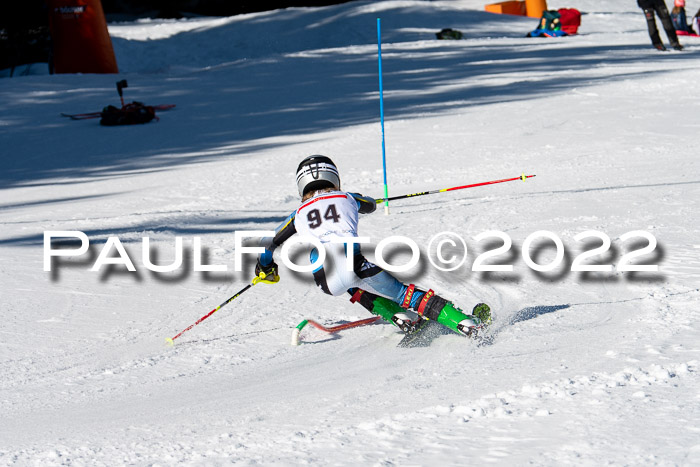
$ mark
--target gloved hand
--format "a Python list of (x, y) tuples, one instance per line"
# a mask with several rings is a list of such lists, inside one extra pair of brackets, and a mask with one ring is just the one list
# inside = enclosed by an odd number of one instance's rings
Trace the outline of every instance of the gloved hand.
[(259, 282), (271, 283), (272, 284), (279, 282), (280, 278), (278, 274), (278, 266), (273, 260), (269, 265), (265, 266), (262, 265), (258, 259), (255, 269), (255, 274), (256, 276), (253, 280), (254, 285)]

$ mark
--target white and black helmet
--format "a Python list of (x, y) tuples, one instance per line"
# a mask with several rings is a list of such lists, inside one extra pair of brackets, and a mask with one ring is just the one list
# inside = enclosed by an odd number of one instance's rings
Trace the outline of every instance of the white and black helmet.
[(333, 187), (340, 188), (340, 179), (338, 169), (330, 158), (322, 155), (313, 155), (304, 159), (298, 166), (296, 178), (299, 194), (303, 197), (305, 193), (325, 188), (331, 188)]

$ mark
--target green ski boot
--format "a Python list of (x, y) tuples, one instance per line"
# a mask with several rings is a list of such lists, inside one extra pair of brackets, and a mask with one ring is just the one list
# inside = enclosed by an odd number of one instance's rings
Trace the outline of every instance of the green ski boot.
[(469, 336), (472, 334), (473, 330), (481, 326), (481, 321), (477, 317), (464, 314), (462, 310), (456, 307), (450, 302), (446, 302), (437, 318), (438, 323), (442, 324), (459, 333)]
[(456, 332), (467, 336), (474, 337), (480, 329), (484, 328), (491, 320), (490, 309), (487, 304), (478, 304), (473, 310), (472, 315), (468, 315), (451, 303), (439, 296), (433, 295), (426, 304), (424, 314), (427, 318), (432, 319)]

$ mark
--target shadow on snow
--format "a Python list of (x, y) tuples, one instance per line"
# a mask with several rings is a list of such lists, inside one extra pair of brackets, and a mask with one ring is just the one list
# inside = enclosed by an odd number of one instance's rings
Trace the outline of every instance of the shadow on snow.
[[(362, 3), (350, 12), (336, 11), (353, 19), (337, 37), (329, 33), (329, 25), (338, 25), (332, 18), (317, 16), (310, 19), (304, 31), (292, 31), (279, 26), (286, 22), (264, 14), (250, 20), (282, 32), (274, 40), (292, 43), (296, 34), (311, 34), (307, 51), (284, 55), (287, 46), (274, 44), (273, 55), (250, 59), (243, 54), (239, 60), (206, 69), (175, 74), (149, 74), (133, 78), (125, 98), (154, 104), (176, 103), (177, 109), (161, 114), (161, 121), (144, 125), (104, 128), (95, 120), (73, 122), (58, 116), (60, 112), (76, 113), (100, 110), (104, 105), (118, 103), (114, 90), (115, 76), (55, 75), (49, 78), (12, 80), (0, 94), (5, 110), (0, 132), (6, 150), (0, 158), (0, 188), (64, 184), (152, 172), (160, 172), (183, 165), (214, 160), (239, 160), (257, 152), (319, 139), (315, 133), (378, 121), (376, 45), (369, 45), (378, 11), (371, 3)], [(646, 72), (628, 72), (621, 66), (650, 60), (648, 49), (622, 45), (600, 46), (579, 45), (575, 37), (558, 40), (524, 39), (508, 44), (475, 45), (470, 41), (436, 41), (432, 30), (446, 23), (445, 14), (415, 20), (415, 13), (387, 10), (381, 11), (389, 43), (384, 46), (385, 111), (388, 120), (464, 111), (466, 107), (529, 99), (566, 92), (603, 81), (624, 80)], [(465, 25), (468, 38), (471, 24), (477, 32), (490, 22), (499, 21), (510, 28), (531, 23), (481, 12), (465, 11), (462, 15), (449, 15), (451, 26)], [(213, 30), (195, 30), (172, 37), (174, 51), (179, 41), (205, 41), (215, 47), (237, 48), (225, 38), (237, 27), (236, 22)], [(603, 65), (620, 67), (613, 76), (572, 75), (571, 71), (593, 69)], [(359, 30), (364, 30), (355, 47), (312, 49), (320, 44), (342, 46)], [(677, 64), (692, 54), (670, 54), (653, 58)], [(117, 49), (132, 41), (115, 39)], [(148, 41), (129, 45), (147, 49)], [(303, 9), (293, 15), (305, 14)]]

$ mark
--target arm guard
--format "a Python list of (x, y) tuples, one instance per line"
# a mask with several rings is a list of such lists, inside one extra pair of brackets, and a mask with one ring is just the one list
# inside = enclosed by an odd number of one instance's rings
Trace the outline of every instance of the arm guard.
[(364, 214), (368, 214), (374, 212), (376, 209), (376, 202), (373, 198), (361, 195), (357, 193), (349, 193), (357, 202), (358, 208), (359, 213)]
[(273, 253), (275, 249), (297, 232), (294, 223), (296, 212), (294, 211), (275, 230), (275, 236), (264, 238), (260, 241), (260, 246), (265, 247), (265, 252), (260, 255), (258, 259), (259, 263), (264, 267), (270, 265), (273, 261)]

